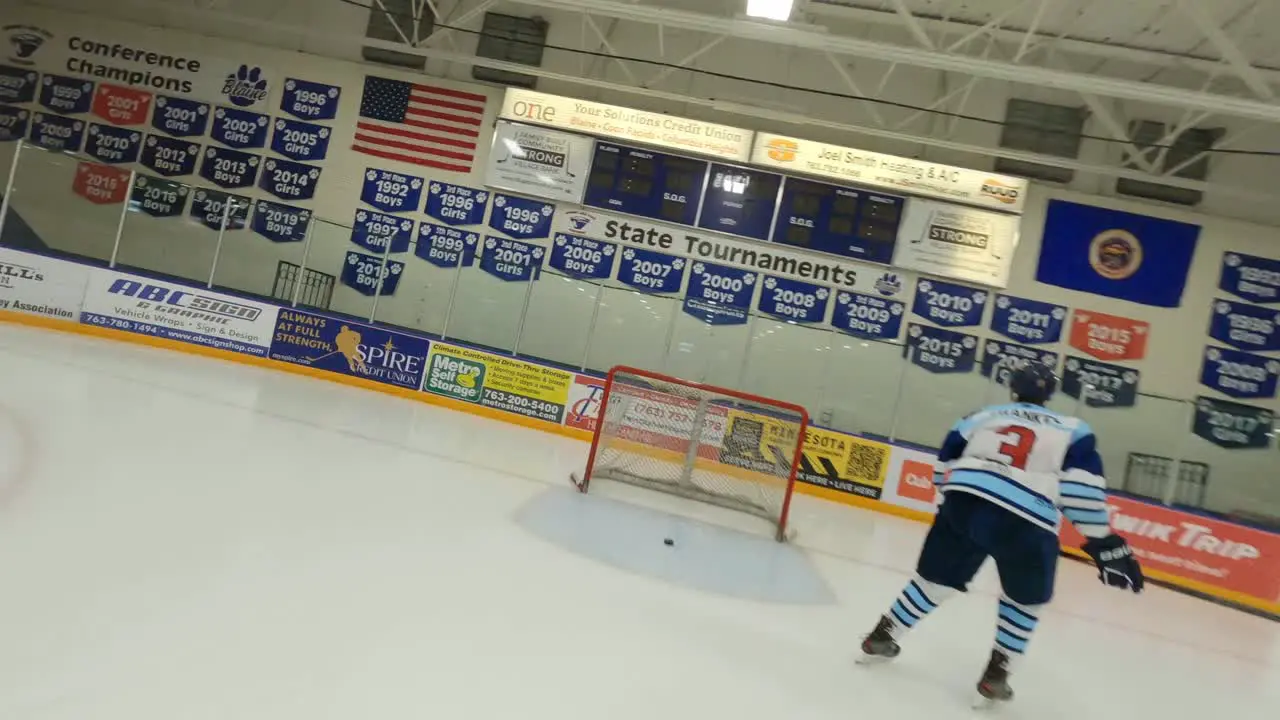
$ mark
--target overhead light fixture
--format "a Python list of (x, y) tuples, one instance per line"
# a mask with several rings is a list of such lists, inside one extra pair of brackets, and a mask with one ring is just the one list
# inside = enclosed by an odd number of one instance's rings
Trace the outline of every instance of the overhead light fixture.
[(794, 4), (794, 0), (747, 0), (746, 14), (750, 17), (786, 22), (790, 19)]

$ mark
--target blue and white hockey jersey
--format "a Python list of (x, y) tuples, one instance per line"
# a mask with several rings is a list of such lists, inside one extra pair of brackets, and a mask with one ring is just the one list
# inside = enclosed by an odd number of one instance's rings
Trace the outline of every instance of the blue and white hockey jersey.
[(950, 431), (939, 453), (939, 460), (949, 475), (939, 488), (942, 493), (964, 492), (976, 495), (1005, 508), (1056, 534), (1064, 514), (1085, 537), (1104, 537), (1111, 532), (1107, 512), (1103, 469), (1092, 428), (1082, 420), (1034, 404), (1014, 403), (985, 408), (960, 420)]

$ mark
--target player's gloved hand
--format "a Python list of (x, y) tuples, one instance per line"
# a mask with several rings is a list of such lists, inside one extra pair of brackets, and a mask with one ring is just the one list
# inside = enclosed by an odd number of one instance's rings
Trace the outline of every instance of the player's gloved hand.
[(1099, 572), (1099, 580), (1109, 586), (1131, 590), (1136, 593), (1140, 593), (1144, 587), (1145, 581), (1139, 562), (1125, 540), (1117, 534), (1111, 534), (1106, 537), (1087, 540), (1082, 548), (1093, 560)]

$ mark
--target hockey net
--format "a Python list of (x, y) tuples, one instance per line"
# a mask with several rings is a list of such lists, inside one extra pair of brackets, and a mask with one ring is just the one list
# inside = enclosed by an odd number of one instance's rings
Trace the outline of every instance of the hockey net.
[(630, 367), (613, 367), (607, 379), (585, 474), (573, 478), (580, 491), (587, 492), (590, 485), (603, 479), (628, 483), (756, 515), (774, 524), (779, 542), (788, 539), (788, 513), (808, 421), (807, 411), (800, 406), (733, 390), (705, 385)]

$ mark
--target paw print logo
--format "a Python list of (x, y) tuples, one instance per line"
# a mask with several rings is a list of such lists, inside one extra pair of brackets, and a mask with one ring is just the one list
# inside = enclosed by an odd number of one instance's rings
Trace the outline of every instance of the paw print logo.
[(261, 127), (266, 127), (269, 121), (269, 117), (265, 115), (260, 115), (257, 120), (257, 124)]
[(401, 222), (400, 228), (402, 232), (408, 232), (412, 229), (413, 221), (408, 219), (406, 219)]
[(485, 244), (486, 249), (494, 249), (497, 245), (497, 241), (493, 238), (487, 238)]
[(420, 190), (423, 184), (423, 180), (419, 178), (413, 178), (409, 183), (410, 188), (414, 190)]
[(1237, 267), (1241, 265), (1241, 258), (1235, 254), (1231, 253), (1224, 256), (1224, 264), (1230, 267)]
[(1280, 362), (1273, 360), (1266, 363), (1266, 369), (1268, 373), (1274, 375), (1280, 372)]
[(1214, 307), (1215, 313), (1221, 315), (1225, 315), (1229, 314), (1230, 310), (1230, 306), (1225, 302), (1217, 302)]
[(320, 171), (317, 169), (313, 168), (307, 174), (310, 179), (314, 180), (318, 179)]
[(996, 305), (998, 309), (1004, 310), (1009, 308), (1011, 303), (1008, 297), (1003, 295), (998, 296), (996, 301)]
[(557, 247), (562, 247), (566, 246), (567, 242), (565, 236), (561, 235), (557, 235), (554, 242)]
[(276, 163), (274, 159), (268, 159), (265, 166), (268, 171), (273, 171), (276, 167)]
[(484, 203), (487, 201), (488, 193), (483, 191), (476, 193), (475, 197), (476, 203)]
[(437, 182), (432, 182), (429, 187), (430, 194), (435, 195), (440, 193), (443, 187)]
[(241, 107), (251, 107), (265, 100), (268, 93), (268, 82), (261, 69), (255, 66), (241, 65), (237, 70), (226, 77), (222, 92), (232, 104)]
[(464, 243), (469, 246), (474, 246), (478, 241), (478, 235), (474, 233), (468, 233), (464, 239)]
[(277, 120), (274, 127), (278, 131), (284, 130), (285, 126), (285, 121), (281, 120)]
[(705, 271), (705, 267), (703, 263), (699, 262), (693, 265), (693, 272), (696, 274), (701, 274)]
[(921, 326), (917, 325), (912, 325), (907, 333), (913, 338), (919, 338), (922, 334), (922, 330)]
[(1065, 320), (1066, 313), (1066, 309), (1062, 307), (1056, 307), (1052, 310), (1051, 315), (1055, 320), (1060, 321)]
[(973, 299), (976, 304), (981, 305), (985, 303), (988, 295), (985, 291), (977, 291), (973, 293)]
[(625, 260), (632, 260), (635, 256), (635, 252), (631, 249), (624, 250), (623, 256)]
[(366, 171), (365, 175), (366, 181), (372, 182), (377, 180), (379, 176), (379, 172), (375, 170), (371, 169)]
[(286, 91), (293, 92), (296, 88), (296, 81), (291, 78), (286, 81), (285, 87)]
[(179, 197), (185, 197), (188, 192), (187, 186), (178, 186), (177, 193)]
[(815, 296), (820, 300), (825, 300), (830, 296), (830, 291), (826, 288), (820, 288), (815, 291)]
[(1080, 362), (1073, 358), (1069, 358), (1066, 363), (1065, 366), (1067, 370), (1074, 373), (1080, 370)]
[(765, 279), (764, 285), (766, 289), (772, 289), (776, 288), (777, 283), (775, 278), (769, 277)]
[(250, 167), (257, 167), (260, 158), (254, 157), (250, 157), (249, 162)]
[(743, 282), (746, 287), (750, 287), (754, 286), (755, 280), (756, 277), (754, 273), (748, 273), (743, 278)]
[(148, 184), (145, 176), (137, 176), (135, 183), (135, 188), (146, 188)]
[(500, 196), (495, 198), (494, 205), (497, 208), (502, 208), (506, 206), (506, 196)]
[(996, 355), (1000, 354), (1001, 350), (1001, 346), (996, 342), (988, 342), (985, 347), (985, 353), (992, 355)]
[(849, 305), (851, 300), (851, 296), (847, 293), (840, 293), (837, 297), (837, 302), (841, 305)]
[(403, 265), (399, 263), (395, 263), (389, 268), (392, 274), (397, 276), (401, 274), (403, 270)]
[(890, 313), (895, 316), (900, 316), (903, 312), (903, 306), (900, 304), (895, 304), (890, 307)]
[(201, 203), (205, 201), (206, 197), (206, 193), (203, 191), (197, 191), (194, 197), (195, 202)]
[(926, 293), (931, 292), (932, 288), (932, 283), (927, 280), (923, 280), (918, 283), (917, 287), (919, 292)]
[(75, 132), (80, 132), (84, 127), (84, 122), (79, 121), (74, 122), (72, 127)]
[(1211, 412), (1213, 409), (1213, 405), (1210, 401), (1206, 400), (1201, 400), (1196, 404), (1199, 411), (1206, 412)]
[(535, 247), (532, 253), (532, 257), (536, 260), (541, 260), (544, 254), (544, 249), (541, 247)]
[(310, 212), (306, 210), (301, 210), (297, 216), (300, 222), (304, 224), (310, 221)]
[(545, 217), (549, 217), (553, 214), (554, 210), (553, 206), (549, 205), (544, 205), (541, 209), (541, 214)]
[(605, 245), (602, 251), (604, 256), (611, 258), (613, 256), (615, 249), (613, 245)]
[(1220, 360), (1221, 356), (1220, 352), (1214, 348), (1206, 348), (1206, 357), (1209, 361), (1216, 362)]
[(1137, 373), (1133, 371), (1128, 371), (1122, 374), (1122, 379), (1125, 384), (1131, 385), (1136, 383), (1138, 379)]
[(673, 260), (671, 264), (672, 267), (677, 270), (682, 270), (685, 265), (685, 259), (678, 258)]
[(134, 132), (129, 135), (129, 143), (137, 143), (141, 137), (141, 133)]
[(1056, 365), (1057, 360), (1057, 356), (1053, 353), (1046, 353), (1041, 356), (1041, 362), (1046, 365), (1052, 366)]
[(976, 347), (976, 338), (970, 336), (966, 336), (962, 341), (962, 346), (968, 349), (972, 349)]

